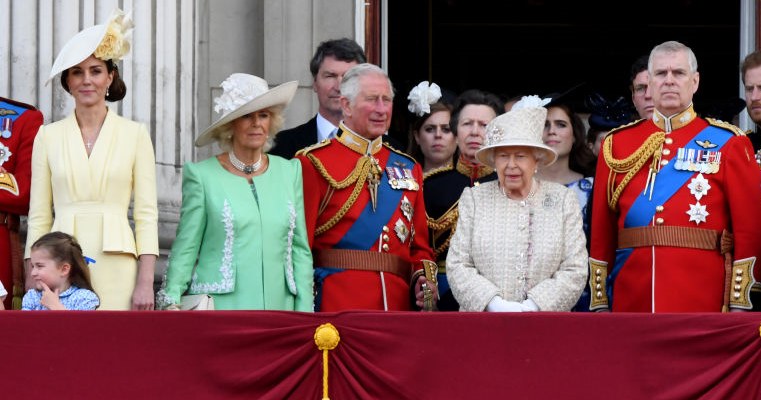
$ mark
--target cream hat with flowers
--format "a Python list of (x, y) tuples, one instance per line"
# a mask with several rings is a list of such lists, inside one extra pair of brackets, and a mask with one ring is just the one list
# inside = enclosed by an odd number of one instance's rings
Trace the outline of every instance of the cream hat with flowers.
[(112, 13), (106, 23), (97, 25), (84, 29), (71, 38), (62, 48), (54, 62), (46, 85), (59, 73), (80, 63), (92, 55), (104, 61), (111, 60), (118, 63), (129, 51), (132, 30), (134, 25), (130, 17), (125, 15), (123, 11), (117, 8)]
[(493, 154), (495, 149), (501, 147), (508, 147), (523, 146), (535, 148), (545, 153), (543, 165), (550, 165), (556, 160), (557, 154), (553, 149), (543, 143), (542, 139), (547, 112), (545, 106), (551, 99), (542, 99), (537, 96), (533, 95), (524, 97), (513, 105), (512, 109), (508, 112), (500, 115), (490, 121), (486, 128), (484, 145), (476, 152), (476, 158), (483, 164), (494, 167), (494, 159)]
[(232, 73), (221, 85), (224, 92), (215, 99), (215, 111), (223, 115), (200, 135), (194, 143), (199, 147), (212, 143), (218, 136), (221, 127), (238, 118), (256, 111), (277, 106), (286, 107), (293, 97), (298, 86), (298, 81), (292, 81), (284, 83), (270, 90), (268, 83), (263, 79), (253, 75), (241, 73)]

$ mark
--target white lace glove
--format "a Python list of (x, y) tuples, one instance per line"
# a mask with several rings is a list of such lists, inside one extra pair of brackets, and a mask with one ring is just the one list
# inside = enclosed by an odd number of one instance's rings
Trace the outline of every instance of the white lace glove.
[(499, 296), (495, 296), (489, 303), (486, 308), (486, 311), (491, 312), (533, 312), (539, 310), (538, 306), (530, 298), (520, 303), (512, 301), (507, 301)]

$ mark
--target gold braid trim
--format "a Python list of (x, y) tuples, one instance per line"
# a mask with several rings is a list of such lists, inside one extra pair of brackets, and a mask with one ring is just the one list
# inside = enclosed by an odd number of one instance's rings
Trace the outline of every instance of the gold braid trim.
[[(651, 157), (658, 155), (665, 140), (666, 133), (661, 131), (651, 134), (645, 142), (634, 152), (629, 156), (624, 159), (615, 159), (612, 154), (612, 143), (614, 136), (610, 136), (603, 142), (603, 153), (605, 161), (611, 170), (608, 179), (607, 189), (609, 208), (615, 211), (620, 196), (622, 192), (634, 176)], [(624, 173), (626, 174), (619, 185), (615, 188), (615, 176), (619, 173)]]
[(446, 240), (439, 246), (434, 249), (434, 252), (437, 259), (439, 255), (440, 255), (447, 251), (450, 244), (450, 242), (455, 232), (456, 228), (457, 227), (453, 226)]
[(425, 180), (434, 175), (444, 172), (449, 171), (453, 169), (453, 167), (451, 163), (450, 163), (446, 165), (445, 166), (434, 169), (424, 173), (423, 178)]
[(358, 180), (360, 176), (365, 177), (369, 168), (369, 157), (364, 156), (359, 158), (355, 167), (352, 172), (340, 182), (336, 181), (330, 174), (318, 158), (313, 155), (308, 153), (306, 155), (318, 171), (334, 189), (342, 189), (347, 187)]
[(437, 219), (427, 217), (427, 224), (430, 229), (437, 230), (442, 230), (450, 228), (457, 220), (459, 213), (457, 206), (459, 202), (456, 202), (450, 209)]
[[(427, 217), (427, 227), (436, 233), (445, 231), (449, 229), (450, 231), (446, 240), (440, 245), (434, 248), (434, 252), (437, 257), (448, 249), (452, 237), (455, 231), (455, 227), (459, 214), (456, 202), (447, 212), (437, 219)], [(436, 244), (433, 242), (439, 237), (431, 237), (432, 244)]]
[(367, 177), (371, 167), (370, 157), (366, 156), (359, 158), (355, 167), (351, 173), (345, 178), (339, 182), (334, 179), (329, 173), (319, 159), (311, 154), (307, 153), (306, 156), (312, 163), (321, 175), (328, 183), (332, 189), (343, 189), (354, 183), (355, 187), (347, 200), (333, 217), (315, 230), (315, 236), (320, 235), (336, 225), (341, 218), (346, 214), (356, 201), (365, 183), (365, 179), (358, 179), (361, 177)]

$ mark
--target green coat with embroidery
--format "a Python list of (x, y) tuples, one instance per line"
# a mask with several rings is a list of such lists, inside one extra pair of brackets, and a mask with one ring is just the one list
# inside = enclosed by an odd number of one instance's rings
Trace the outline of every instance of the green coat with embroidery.
[(206, 293), (213, 294), (216, 309), (250, 310), (280, 310), (313, 311), (313, 274), (312, 259), (305, 228), (301, 166), (299, 162), (270, 155), (268, 169), (262, 174), (253, 178), (253, 186), (245, 179), (226, 171), (215, 157), (196, 163), (186, 163), (183, 168), (182, 199), (181, 215), (165, 278), (157, 297), (159, 306), (164, 307), (179, 303), (181, 295)]

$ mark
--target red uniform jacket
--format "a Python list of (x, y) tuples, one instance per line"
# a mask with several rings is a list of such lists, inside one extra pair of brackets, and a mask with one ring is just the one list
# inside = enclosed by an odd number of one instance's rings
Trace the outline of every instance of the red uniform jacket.
[[(655, 120), (640, 121), (613, 132), (606, 137), (598, 163), (595, 181), (591, 235), (590, 266), (590, 283), (592, 290), (592, 309), (641, 312), (721, 312), (727, 294), (731, 294), (730, 306), (749, 309), (749, 288), (761, 271), (754, 263), (761, 250), (761, 174), (755, 161), (751, 143), (739, 129), (728, 124), (714, 122), (715, 126), (696, 116), (691, 107), (668, 120), (656, 113)], [(670, 244), (620, 248), (618, 236), (622, 229), (636, 226), (655, 227), (684, 227), (708, 229), (720, 234), (724, 229), (734, 234), (733, 262), (745, 265), (746, 272), (725, 269), (725, 258), (717, 248), (707, 249), (672, 245), (677, 238), (666, 239)], [(637, 149), (644, 149), (646, 141), (662, 134), (661, 147), (654, 146), (656, 162), (661, 170), (655, 176), (655, 185), (647, 184), (653, 156), (647, 156), (640, 168), (632, 167), (638, 157), (631, 157)], [(609, 208), (609, 202), (615, 195), (615, 191), (626, 179), (630, 179), (618, 196), (614, 209)], [(690, 171), (687, 163), (678, 163), (681, 148), (682, 158), (695, 160), (697, 167)], [(699, 154), (709, 167), (700, 170)], [(690, 154), (685, 148), (691, 147), (699, 149)], [(718, 165), (718, 170), (710, 169), (711, 162)], [(653, 213), (641, 211), (649, 207)]]
[[(390, 273), (319, 265), (319, 257), (315, 257), (315, 310), (320, 311), (337, 311), (350, 309), (407, 310), (411, 308), (410, 279), (416, 279), (422, 267), (422, 260), (433, 260), (433, 253), (429, 246), (422, 183), (422, 171), (412, 158), (383, 144), (380, 137), (370, 142), (343, 126), (340, 138), (323, 142), (300, 151), (296, 156), (302, 162), (306, 224), (312, 250), (316, 253), (324, 249), (341, 249), (394, 254), (409, 264), (409, 271), (402, 276)], [(382, 172), (377, 190), (376, 211), (372, 209), (371, 198), (366, 175), (357, 176), (368, 153), (375, 158)], [(347, 178), (354, 184), (340, 185)]]
[[(33, 106), (0, 97), (0, 164), (7, 172), (7, 176), (0, 178), (0, 279), (9, 294), (5, 299), (5, 308), (10, 310), (13, 290), (12, 257), (14, 252), (20, 251), (21, 244), (17, 242), (18, 222), (18, 216), (27, 214), (29, 207), (31, 172), (31, 161), (33, 142), (39, 128), (43, 122), (42, 113)], [(14, 258), (18, 263), (23, 254), (16, 254), (19, 259)], [(18, 295), (23, 296), (23, 286), (20, 286), (21, 291)]]

